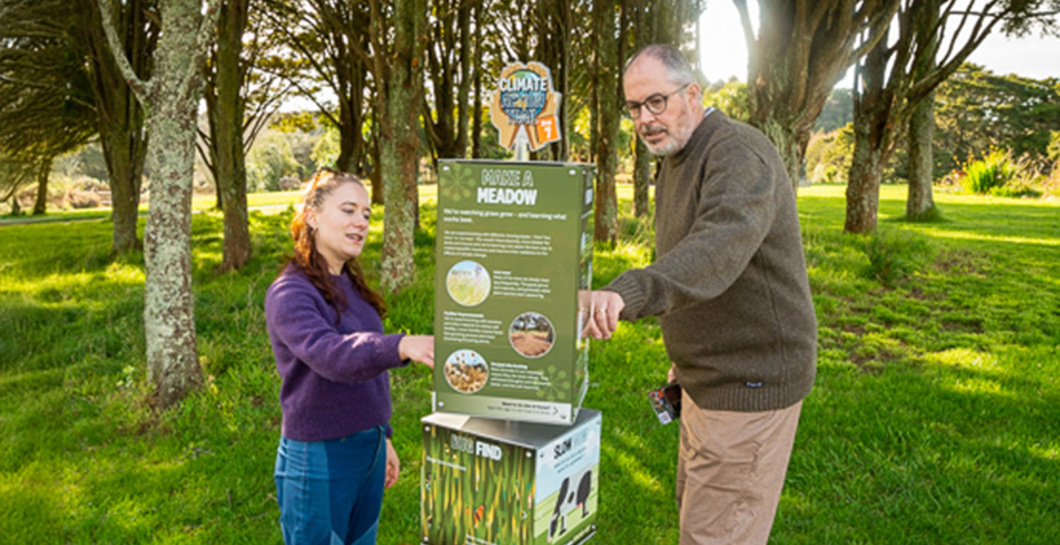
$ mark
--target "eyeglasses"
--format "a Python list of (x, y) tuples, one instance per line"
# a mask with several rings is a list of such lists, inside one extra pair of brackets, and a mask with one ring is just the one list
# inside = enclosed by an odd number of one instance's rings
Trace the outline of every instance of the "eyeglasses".
[(685, 84), (668, 94), (657, 93), (650, 96), (642, 102), (632, 101), (627, 101), (623, 106), (623, 110), (626, 115), (634, 120), (640, 118), (642, 106), (652, 114), (658, 116), (665, 112), (667, 106), (668, 98), (680, 92), (693, 83), (691, 82)]

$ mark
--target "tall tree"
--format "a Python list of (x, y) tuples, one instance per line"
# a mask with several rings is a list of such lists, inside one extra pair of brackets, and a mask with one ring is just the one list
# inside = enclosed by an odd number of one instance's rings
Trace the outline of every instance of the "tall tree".
[(11, 201), (11, 216), (21, 216), (21, 208), (17, 197), (20, 190), (31, 182), (33, 178), (33, 171), (32, 166), (25, 163), (21, 160), (0, 150), (0, 203)]
[[(367, 114), (372, 106), (366, 98), (370, 87), (369, 72), (374, 61), (363, 52), (369, 50), (370, 2), (350, 2), (343, 0), (302, 0), (295, 2), (280, 0), (269, 0), (266, 4), (273, 26), (285, 36), (285, 43), (295, 55), (299, 71), (284, 71), (301, 94), (316, 104), (318, 109), (339, 131), (340, 149), (335, 165), (339, 170), (365, 174), (368, 169), (369, 148), (364, 133)], [(372, 200), (377, 203), (382, 202), (383, 188), (377, 185), (378, 177), (372, 176)], [(329, 100), (334, 100), (337, 107), (332, 106), (317, 93), (319, 86), (327, 87)]]
[[(634, 189), (633, 202), (633, 212), (635, 217), (646, 217), (649, 213), (649, 193), (652, 180), (652, 156), (646, 144), (640, 138), (634, 137), (633, 142), (633, 153), (634, 157), (633, 180)], [(651, 3), (646, 0), (627, 0), (627, 8), (623, 15), (629, 22), (628, 26), (623, 24), (622, 28), (631, 29), (628, 39), (631, 46), (628, 53), (620, 56), (624, 63), (635, 52), (652, 43), (658, 41), (651, 32), (654, 26), (648, 22), (652, 20)], [(624, 102), (624, 92), (619, 98)]]
[(241, 268), (249, 259), (252, 252), (248, 219), (246, 154), (268, 119), (286, 95), (286, 89), (277, 87), (277, 76), (251, 70), (266, 50), (275, 46), (267, 33), (263, 33), (262, 16), (251, 17), (251, 11), (260, 12), (261, 2), (257, 0), (223, 0), (218, 21), (216, 40), (211, 46), (204, 65), (205, 101), (207, 108), (208, 131), (201, 131), (199, 153), (213, 176), (217, 189), (219, 207), (223, 210), (224, 226), (224, 240), (221, 272)]
[[(162, 25), (154, 72), (148, 80), (139, 79), (124, 53), (112, 24), (104, 19), (104, 28), (118, 64), (137, 97), (148, 111), (146, 122), (153, 139), (147, 158), (152, 173), (151, 202), (145, 234), (145, 299), (144, 322), (148, 376), (154, 387), (153, 402), (161, 408), (171, 407), (202, 382), (196, 343), (190, 252), (192, 177), (194, 164), (197, 108), (202, 91), (202, 66), (218, 13), (218, 0), (209, 0), (205, 8), (200, 0), (161, 0), (159, 5)], [(104, 0), (100, 0), (101, 11), (105, 11)]]
[[(423, 103), (424, 127), (433, 158), (464, 158), (467, 152), (470, 101), (472, 61), (473, 57), (471, 25), (472, 3), (460, 0), (430, 0), (430, 14), (427, 27), (430, 39), (427, 43), (425, 57), (426, 63), (425, 78), (429, 93), (423, 93)], [(428, 98), (433, 99), (433, 109), (428, 102)]]
[(141, 249), (142, 245), (137, 234), (140, 201), (148, 139), (143, 105), (136, 99), (128, 81), (117, 64), (103, 29), (104, 20), (120, 32), (116, 52), (126, 57), (137, 78), (145, 79), (150, 76), (159, 31), (156, 0), (108, 0), (102, 3), (95, 0), (73, 0), (71, 10), (84, 17), (70, 30), (71, 41), (84, 60), (82, 64), (92, 87), (100, 140), (107, 166), (111, 197), (113, 232), (112, 253)]
[(418, 194), (417, 179), (420, 147), (419, 124), (424, 46), (423, 30), (426, 18), (425, 0), (397, 0), (393, 6), (384, 5), (382, 0), (369, 0), (371, 11), (370, 42), (373, 56), (369, 59), (365, 51), (360, 50), (366, 64), (371, 59), (376, 86), (376, 120), (380, 150), (380, 169), (383, 177), (385, 208), (382, 258), (382, 287), (389, 292), (401, 291), (413, 283), (415, 272), (413, 255), (415, 231), (418, 223)]
[(61, 3), (23, 0), (3, 0), (0, 4), (0, 13), (5, 23), (0, 29), (0, 150), (24, 164), (32, 166), (37, 184), (37, 196), (33, 211), (34, 216), (46, 213), (49, 175), (53, 159), (58, 155), (84, 145), (95, 132), (89, 87), (80, 69), (79, 59), (68, 46), (65, 35), (73, 21), (69, 12), (63, 10)]
[(553, 89), (562, 96), (556, 115), (560, 131), (560, 140), (550, 144), (538, 155), (543, 158), (560, 161), (567, 161), (570, 155), (571, 113), (579, 108), (579, 102), (572, 92), (574, 88), (572, 78), (576, 77), (579, 69), (575, 51), (580, 41), (576, 34), (583, 31), (575, 22), (584, 8), (569, 0), (549, 0), (537, 2), (535, 12), (535, 25), (537, 30), (534, 59), (548, 67), (550, 71)]
[(1051, 132), (1060, 126), (1060, 78), (1049, 78), (1038, 80), (1012, 75), (1000, 76), (986, 70), (981, 66), (966, 62), (937, 89), (935, 103), (937, 128), (933, 145), (940, 151), (936, 155), (935, 175), (940, 176), (960, 166), (961, 162), (985, 153), (992, 146), (1009, 149), (1017, 156), (1027, 155), (1034, 159), (1046, 158)]
[[(697, 21), (705, 8), (705, 2), (701, 0), (623, 0), (623, 24), (619, 27), (626, 30), (626, 36), (620, 39), (620, 46), (619, 59), (623, 66), (630, 56), (644, 47), (653, 43), (665, 43), (687, 50)], [(653, 180), (652, 169), (654, 158), (642, 140), (633, 138), (634, 167), (633, 177), (634, 191), (634, 215), (638, 217), (648, 216), (649, 211), (649, 189)], [(623, 96), (620, 83), (620, 101)]]
[(471, 116), (470, 153), (472, 158), (482, 158), (482, 131), (484, 107), (483, 94), (483, 74), (485, 70), (483, 57), (484, 47), (484, 22), (486, 18), (484, 14), (485, 2), (474, 4), (473, 13), (473, 50), (478, 60), (473, 66), (472, 86), (473, 92), (473, 106), (471, 110)]
[(865, 0), (858, 2), (843, 0), (798, 1), (764, 0), (759, 1), (759, 28), (756, 36), (752, 26), (746, 0), (732, 0), (739, 12), (749, 52), (748, 87), (751, 122), (770, 138), (783, 158), (795, 190), (802, 177), (803, 158), (815, 122), (836, 83), (854, 62), (874, 47), (884, 34), (891, 18), (897, 9), (900, 0)]
[(247, 204), (247, 184), (245, 158), (244, 125), (246, 102), (243, 91), (250, 64), (242, 62), (243, 40), (249, 16), (249, 0), (221, 0), (216, 39), (205, 63), (205, 94), (210, 131), (208, 139), (210, 164), (223, 213), (224, 237), (221, 272), (240, 268), (250, 259), (251, 251)]
[[(859, 65), (856, 73), (862, 82), (854, 88), (854, 154), (847, 185), (845, 232), (862, 233), (874, 231), (877, 223), (879, 188), (884, 166), (893, 154), (896, 137), (909, 123), (918, 106), (930, 97), (934, 90), (953, 73), (999, 23), (1012, 17), (1024, 22), (1034, 17), (1037, 2), (1009, 2), (1001, 0), (958, 2), (954, 0), (903, 0), (893, 22), (895, 29), (887, 38), (880, 40)], [(919, 207), (926, 206), (925, 195), (913, 195)], [(925, 189), (921, 183), (909, 186), (911, 192)], [(914, 210), (913, 216), (925, 214), (928, 210)], [(914, 159), (919, 161), (920, 149), (915, 149)], [(948, 28), (950, 22), (955, 22), (956, 29)], [(946, 49), (938, 56), (941, 45)], [(913, 138), (924, 138), (923, 133)]]
[(593, 31), (596, 47), (593, 69), (595, 83), (593, 87), (597, 94), (596, 106), (593, 117), (596, 131), (596, 177), (594, 235), (596, 241), (614, 244), (617, 237), (617, 201), (615, 177), (617, 169), (617, 145), (620, 116), (619, 62), (615, 4), (614, 0), (593, 0)]
[[(934, 89), (912, 107), (907, 123), (907, 169), (909, 173), (906, 218), (914, 221), (931, 218), (935, 211), (932, 187), (933, 177), (933, 150), (932, 143), (935, 124), (934, 119)], [(914, 60), (911, 67), (911, 79), (915, 81), (926, 79), (934, 67), (941, 36), (936, 32), (919, 32), (914, 38), (915, 48), (923, 53)], [(916, 14), (914, 24), (927, 28), (933, 28), (938, 25), (939, 13), (938, 0), (926, 0)]]

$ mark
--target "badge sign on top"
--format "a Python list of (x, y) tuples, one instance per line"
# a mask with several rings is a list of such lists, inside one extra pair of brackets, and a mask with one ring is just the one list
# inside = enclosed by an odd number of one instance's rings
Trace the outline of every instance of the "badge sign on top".
[(500, 132), (500, 144), (510, 150), (514, 149), (518, 140), (525, 142), (531, 150), (537, 150), (552, 142), (559, 141), (561, 137), (559, 123), (557, 115), (562, 95), (554, 91), (549, 69), (542, 64), (532, 61), (527, 64), (514, 63), (505, 67), (498, 82), (498, 89), (493, 95), (491, 103), (491, 120)]

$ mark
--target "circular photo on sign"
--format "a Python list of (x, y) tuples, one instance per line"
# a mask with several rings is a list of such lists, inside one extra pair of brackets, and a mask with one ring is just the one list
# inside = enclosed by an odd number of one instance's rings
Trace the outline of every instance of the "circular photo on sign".
[(449, 385), (454, 389), (463, 393), (473, 393), (478, 391), (487, 383), (489, 373), (488, 365), (482, 356), (473, 350), (463, 349), (454, 352), (447, 358), (444, 367), (444, 374)]
[(553, 326), (548, 318), (537, 312), (525, 312), (516, 317), (509, 328), (509, 339), (512, 347), (520, 354), (529, 358), (538, 358), (549, 352), (553, 345), (555, 335)]
[(457, 303), (464, 306), (475, 306), (483, 302), (490, 293), (491, 289), (491, 279), (485, 267), (474, 261), (466, 260), (453, 265), (447, 273), (446, 286), (449, 296)]

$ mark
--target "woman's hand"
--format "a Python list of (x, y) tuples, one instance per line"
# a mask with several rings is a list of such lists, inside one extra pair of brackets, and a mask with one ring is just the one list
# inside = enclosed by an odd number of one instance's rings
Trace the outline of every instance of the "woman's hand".
[(390, 439), (386, 439), (386, 461), (385, 488), (389, 488), (395, 484), (398, 479), (400, 472), (400, 461)]
[(418, 361), (433, 369), (434, 365), (434, 336), (426, 335), (406, 335), (401, 340), (398, 347), (399, 353), (399, 357), (403, 360), (409, 360)]

